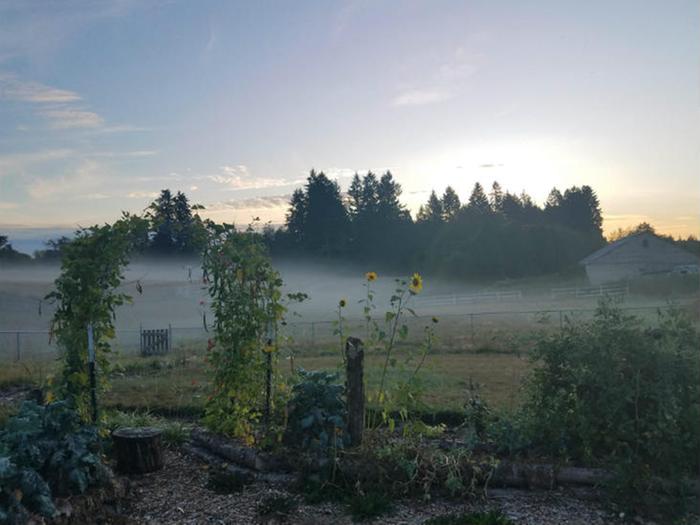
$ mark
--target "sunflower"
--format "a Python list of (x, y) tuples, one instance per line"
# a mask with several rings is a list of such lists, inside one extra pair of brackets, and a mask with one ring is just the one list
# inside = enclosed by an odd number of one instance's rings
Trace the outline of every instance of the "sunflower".
[(343, 298), (339, 300), (339, 307), (342, 308), (346, 307), (347, 301), (346, 303), (346, 299)]
[(365, 273), (366, 280), (370, 282), (375, 281), (377, 278), (377, 273), (372, 271)]
[(423, 286), (423, 282), (422, 278), (419, 273), (414, 273), (410, 281), (409, 289), (412, 294), (417, 294), (421, 291)]
[(432, 322), (435, 324), (437, 324), (439, 321), (437, 317), (432, 317)]

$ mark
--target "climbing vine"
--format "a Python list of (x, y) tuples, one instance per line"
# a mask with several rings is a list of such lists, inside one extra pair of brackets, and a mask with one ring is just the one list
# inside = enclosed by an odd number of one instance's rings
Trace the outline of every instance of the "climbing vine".
[(210, 225), (211, 234), (203, 259), (203, 269), (208, 281), (214, 320), (215, 338), (210, 342), (208, 357), (212, 377), (213, 391), (205, 406), (205, 423), (212, 429), (243, 438), (252, 443), (256, 440), (256, 423), (261, 420), (266, 408), (266, 396), (274, 381), (272, 374), (277, 357), (277, 324), (281, 321), (286, 310), (281, 293), (282, 279), (272, 266), (261, 237), (250, 228), (243, 233), (228, 225)]
[(65, 245), (61, 268), (61, 273), (55, 282), (55, 289), (45, 297), (55, 302), (56, 311), (51, 324), (51, 332), (61, 350), (62, 368), (60, 381), (56, 382), (53, 390), (47, 394), (50, 398), (56, 396), (72, 400), (83, 421), (90, 418), (90, 391), (88, 369), (88, 349), (87, 326), (92, 325), (94, 337), (95, 361), (99, 371), (97, 384), (98, 392), (106, 387), (109, 363), (110, 341), (115, 336), (114, 321), (117, 307), (130, 300), (130, 296), (118, 290), (123, 278), (122, 272), (126, 265), (138, 229), (143, 227), (143, 220), (137, 217), (126, 214), (113, 225), (94, 226), (78, 230), (74, 239)]

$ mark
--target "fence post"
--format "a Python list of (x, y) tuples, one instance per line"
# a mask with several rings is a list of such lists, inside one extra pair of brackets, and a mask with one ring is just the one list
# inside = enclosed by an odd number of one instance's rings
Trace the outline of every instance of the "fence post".
[(356, 446), (361, 444), (364, 430), (365, 401), (364, 394), (363, 363), (364, 355), (363, 344), (360, 339), (353, 337), (348, 337), (346, 341), (345, 351), (346, 357), (346, 398), (348, 418), (347, 424), (351, 445)]
[(471, 341), (473, 347), (475, 344), (475, 337), (474, 318), (474, 313), (470, 313), (470, 323)]
[(21, 357), (20, 350), (20, 333), (18, 330), (16, 333), (16, 361), (20, 361)]

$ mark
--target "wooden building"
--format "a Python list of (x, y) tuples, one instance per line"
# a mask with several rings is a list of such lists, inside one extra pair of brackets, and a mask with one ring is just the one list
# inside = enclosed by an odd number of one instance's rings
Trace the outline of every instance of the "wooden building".
[(597, 286), (605, 283), (630, 279), (644, 275), (657, 274), (686, 273), (697, 273), (700, 260), (695, 256), (680, 248), (668, 241), (648, 232), (642, 232), (628, 236), (609, 244), (586, 257), (579, 262), (585, 267), (588, 278), (591, 284)]

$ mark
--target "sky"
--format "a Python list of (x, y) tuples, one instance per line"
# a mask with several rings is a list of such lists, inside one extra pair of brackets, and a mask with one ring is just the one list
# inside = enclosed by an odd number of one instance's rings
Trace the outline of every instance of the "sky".
[(16, 235), (27, 227), (48, 233), (117, 219), (122, 210), (140, 213), (163, 187), (186, 192), (192, 202), (205, 205), (208, 218), (246, 224), (255, 216), (277, 224), (283, 222), (289, 196), (313, 168), (323, 171), (346, 189), (354, 173), (391, 171), (403, 187), (402, 200), (414, 213), (433, 189), (440, 193), (451, 184), (466, 202), (476, 180), (489, 188), (494, 180), (512, 192), (526, 191), (541, 204), (553, 186), (591, 185), (601, 200), (606, 232), (645, 221), (672, 235), (700, 234), (700, 8), (697, 1), (411, 1), (169, 1), (165, 0), (65, 1), (0, 0), (0, 231)]

